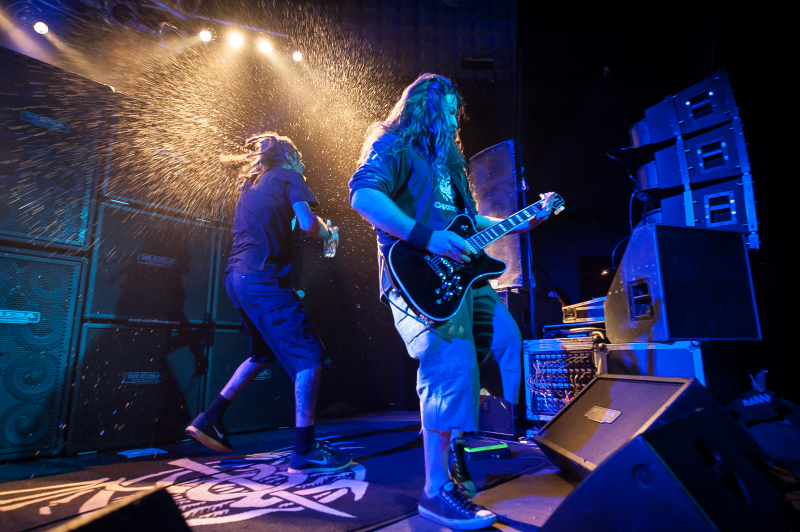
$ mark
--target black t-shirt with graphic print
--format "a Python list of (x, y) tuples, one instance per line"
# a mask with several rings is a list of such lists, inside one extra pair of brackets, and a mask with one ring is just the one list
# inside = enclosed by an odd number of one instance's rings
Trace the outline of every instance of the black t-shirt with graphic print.
[[(367, 188), (375, 189), (385, 194), (396, 203), (401, 210), (411, 218), (435, 230), (444, 230), (458, 213), (468, 213), (473, 220), (477, 210), (476, 203), (469, 189), (466, 176), (463, 172), (451, 173), (443, 166), (435, 164), (425, 159), (415, 149), (409, 148), (394, 152), (392, 147), (397, 138), (396, 134), (386, 133), (375, 141), (367, 158), (355, 172), (349, 183), (351, 198), (356, 189)], [(383, 231), (376, 228), (379, 244), (384, 253), (396, 239)], [(469, 207), (464, 207), (464, 199)]]
[[(396, 134), (386, 133), (375, 141), (367, 158), (356, 171), (349, 182), (351, 196), (357, 189), (368, 188), (378, 190), (393, 200), (406, 215), (434, 230), (444, 230), (457, 214), (466, 213), (474, 220), (478, 208), (469, 188), (466, 175), (461, 171), (453, 173), (427, 160), (411, 147), (396, 152), (392, 149), (397, 138)], [(381, 292), (385, 293), (394, 288), (384, 260), (389, 248), (398, 239), (375, 227), (379, 246), (379, 260), (381, 264)]]

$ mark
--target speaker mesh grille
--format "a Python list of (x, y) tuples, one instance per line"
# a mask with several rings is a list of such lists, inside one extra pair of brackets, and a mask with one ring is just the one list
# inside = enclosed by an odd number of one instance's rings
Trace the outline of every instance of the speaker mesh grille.
[(71, 347), (75, 308), (80, 276), (80, 263), (1, 252), (0, 257), (0, 351), (0, 420), (0, 453), (52, 449), (56, 444), (60, 410)]

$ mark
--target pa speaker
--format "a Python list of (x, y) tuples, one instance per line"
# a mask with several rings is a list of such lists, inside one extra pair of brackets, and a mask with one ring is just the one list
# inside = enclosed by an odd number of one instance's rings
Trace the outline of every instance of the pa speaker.
[(130, 323), (150, 323), (158, 325), (177, 326), (187, 324), (204, 324), (207, 320), (210, 300), (214, 228), (210, 224), (152, 213), (108, 202), (102, 202), (99, 207), (98, 227), (87, 299), (86, 317), (93, 318), (124, 320)]
[[(271, 429), (294, 425), (294, 385), (291, 378), (282, 366), (277, 362), (264, 370), (232, 403), (225, 414), (226, 429), (231, 433), (237, 433)], [(215, 329), (212, 337), (209, 356), (208, 384), (206, 388), (206, 407), (213, 401), (242, 362), (246, 361), (249, 354), (250, 336), (238, 330)]]
[(60, 258), (33, 252), (19, 252), (0, 247), (0, 458), (8, 459), (43, 453), (50, 454), (59, 451), (61, 447), (63, 418), (66, 411), (67, 384), (72, 378), (77, 332), (76, 308), (80, 302), (82, 277), (85, 267), (85, 260), (67, 257)]
[(599, 531), (610, 532), (637, 531), (672, 532), (682, 530), (717, 532), (767, 530), (778, 532), (798, 529), (796, 511), (733, 440), (728, 438), (718, 418), (701, 408), (686, 414), (637, 436), (604, 463), (578, 486), (545, 522), (541, 532), (584, 531)]
[(166, 488), (156, 488), (133, 495), (125, 500), (114, 503), (98, 511), (79, 517), (52, 529), (51, 532), (69, 532), (73, 531), (88, 532), (105, 532), (111, 530), (118, 532), (138, 532), (144, 530), (166, 530), (178, 532), (189, 532), (191, 529), (184, 519), (179, 509)]
[(112, 89), (0, 47), (0, 134), (0, 218), (0, 237), (11, 241), (44, 245), (58, 248), (83, 250), (88, 247), (92, 194), (102, 167), (101, 161), (105, 149), (106, 125)]
[(646, 431), (698, 408), (702, 408), (717, 421), (723, 434), (737, 443), (754, 462), (766, 466), (769, 462), (767, 455), (744, 430), (705, 389), (696, 379), (659, 377), (610, 375), (599, 375), (543, 427), (534, 439), (547, 457), (568, 476), (577, 479), (585, 478), (599, 467), (616, 452), (630, 441)]
[(636, 229), (632, 235), (621, 264), (613, 280), (604, 305), (607, 335), (611, 343), (646, 343), (682, 340), (759, 340), (761, 335), (748, 259), (743, 236), (737, 233), (649, 224)]
[(205, 377), (207, 331), (203, 329), (144, 329), (103, 324), (85, 324), (83, 329), (68, 431), (68, 452), (77, 452), (136, 446), (145, 446), (184, 439), (186, 426), (199, 414)]
[[(471, 158), (469, 164), (471, 187), (480, 215), (501, 218), (506, 218), (524, 207), (524, 188), (522, 178), (517, 171), (515, 142), (510, 140), (485, 149)], [(527, 251), (527, 238), (519, 234), (511, 234), (490, 244), (486, 250), (491, 256), (506, 263), (507, 269), (502, 275), (491, 283), (494, 288), (527, 288), (530, 278)]]

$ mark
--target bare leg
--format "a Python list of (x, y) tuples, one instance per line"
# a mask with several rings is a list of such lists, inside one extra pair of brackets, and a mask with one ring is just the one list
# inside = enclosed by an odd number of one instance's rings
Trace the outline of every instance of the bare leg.
[(314, 425), (314, 421), (319, 388), (321, 379), (322, 365), (319, 365), (314, 368), (300, 371), (297, 375), (295, 380), (296, 422), (296, 427), (306, 427)]
[(441, 432), (428, 429), (422, 430), (424, 448), (425, 468), (425, 483), (424, 490), (428, 497), (432, 497), (436, 496), (443, 485), (450, 480), (449, 477), (447, 463), (447, 458), (451, 434), (451, 431), (443, 431)]
[(220, 393), (222, 396), (231, 401), (261, 373), (261, 372), (269, 367), (270, 363), (253, 363), (248, 357), (237, 369), (231, 378)]

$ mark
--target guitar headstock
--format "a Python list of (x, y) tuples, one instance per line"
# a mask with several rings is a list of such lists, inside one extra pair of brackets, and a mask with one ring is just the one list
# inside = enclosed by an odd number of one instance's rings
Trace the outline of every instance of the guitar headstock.
[[(565, 202), (563, 198), (559, 194), (552, 192), (552, 214), (557, 215), (562, 212), (565, 208)], [(540, 194), (540, 199), (544, 200), (546, 195), (544, 194)]]

